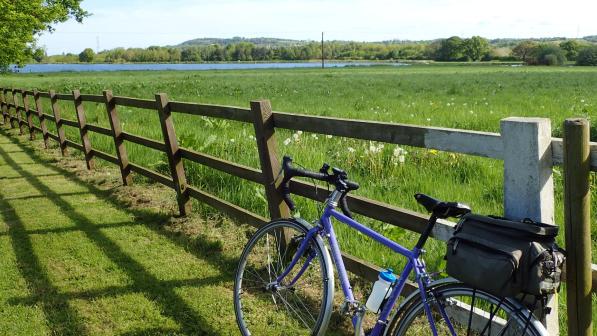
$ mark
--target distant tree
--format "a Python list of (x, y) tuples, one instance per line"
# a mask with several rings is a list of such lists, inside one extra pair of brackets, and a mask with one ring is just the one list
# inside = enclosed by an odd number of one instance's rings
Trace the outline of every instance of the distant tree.
[(85, 48), (79, 55), (79, 61), (82, 62), (88, 62), (86, 63), (92, 62), (95, 56), (95, 52), (90, 48)]
[(181, 61), (186, 62), (198, 62), (202, 61), (201, 54), (201, 49), (197, 47), (189, 47), (191, 48), (186, 48), (181, 51), (181, 55), (180, 57)]
[(537, 43), (533, 41), (523, 41), (519, 43), (512, 49), (512, 54), (517, 57), (521, 59), (522, 61), (526, 63), (527, 59), (538, 46), (538, 43)]
[(559, 45), (561, 49), (565, 51), (566, 58), (570, 60), (576, 60), (579, 51), (582, 47), (581, 43), (579, 41), (575, 40), (568, 40), (561, 42)]
[(577, 65), (586, 66), (597, 66), (597, 45), (592, 45), (594, 46), (589, 46), (582, 49), (579, 52), (576, 59), (576, 63)]
[(46, 50), (42, 48), (38, 48), (34, 50), (32, 55), (33, 59), (37, 62), (42, 62), (47, 56)]
[(424, 51), (424, 55), (426, 59), (438, 59), (438, 54), (443, 40), (436, 40), (425, 46)]
[(465, 60), (464, 47), (464, 42), (459, 36), (454, 36), (447, 39), (442, 40), (436, 55), (436, 60), (443, 61), (450, 61)]
[(35, 43), (37, 35), (44, 31), (51, 31), (54, 25), (67, 20), (72, 17), (80, 22), (89, 14), (79, 7), (82, 0), (54, 0), (50, 1), (34, 0), (20, 0), (16, 1), (4, 0), (0, 0), (0, 71), (6, 70), (11, 63), (22, 64), (33, 57), (35, 49)]
[(478, 61), (482, 59), (485, 55), (489, 54), (490, 49), (490, 45), (488, 40), (479, 36), (473, 36), (473, 37), (466, 39), (462, 42), (462, 46), (464, 54), (468, 59), (474, 61)]
[(551, 44), (539, 44), (531, 53), (531, 57), (526, 59), (528, 64), (541, 65), (561, 65), (565, 63), (566, 59), (564, 51), (557, 45)]

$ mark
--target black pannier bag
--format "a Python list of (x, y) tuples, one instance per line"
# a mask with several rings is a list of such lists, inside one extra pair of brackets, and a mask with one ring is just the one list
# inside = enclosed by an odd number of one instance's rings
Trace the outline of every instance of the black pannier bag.
[(473, 214), (464, 215), (455, 228), (454, 235), (448, 240), (446, 257), (447, 263), (447, 274), (469, 285), (500, 297), (511, 297), (523, 293), (538, 296), (554, 293), (559, 290), (562, 267), (565, 259), (563, 251), (556, 245), (555, 238), (558, 233), (558, 227), (554, 225), (535, 222), (528, 219), (521, 221), (515, 221), (497, 217), (491, 217)]

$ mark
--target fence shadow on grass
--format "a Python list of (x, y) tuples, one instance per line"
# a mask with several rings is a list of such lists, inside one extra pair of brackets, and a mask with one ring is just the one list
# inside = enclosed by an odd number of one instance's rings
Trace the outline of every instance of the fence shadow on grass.
[[(14, 211), (3, 212), (3, 216), (11, 216), (6, 220), (13, 223), (9, 232), (22, 273), (33, 293), (32, 297), (24, 299), (15, 298), (12, 302), (16, 304), (25, 302), (36, 303), (41, 302), (54, 334), (66, 334), (81, 335), (86, 333), (78, 315), (67, 303), (71, 299), (80, 297), (87, 298), (109, 295), (117, 295), (129, 292), (144, 292), (160, 306), (162, 314), (177, 322), (183, 332), (190, 334), (219, 334), (209, 324), (212, 317), (200, 316), (176, 294), (175, 289), (182, 286), (203, 286), (231, 280), (237, 260), (222, 255), (219, 250), (207, 250), (214, 243), (202, 237), (192, 238), (167, 232), (160, 227), (169, 217), (145, 210), (127, 209), (127, 204), (116, 199), (110, 191), (101, 190), (83, 181), (73, 173), (52, 165), (48, 165), (48, 160), (41, 157), (31, 148), (18, 142), (6, 130), (1, 130), (0, 134), (17, 146), (34, 161), (65, 177), (69, 180), (83, 187), (100, 199), (111, 203), (121, 210), (131, 214), (138, 221), (158, 234), (167, 236), (171, 241), (180, 246), (184, 246), (187, 251), (215, 266), (221, 271), (221, 276), (178, 281), (161, 281), (151, 274), (138, 262), (123, 251), (121, 247), (102, 232), (102, 225), (98, 225), (89, 220), (80, 209), (75, 208), (47, 185), (42, 182), (38, 176), (25, 170), (0, 148), (0, 155), (9, 167), (19, 174), (36, 190), (47, 197), (66, 216), (77, 224), (72, 230), (80, 231), (132, 280), (132, 285), (77, 293), (58, 293), (41, 266), (38, 258), (34, 253), (28, 232)], [(146, 334), (153, 330), (142, 330), (133, 334)], [(2, 206), (10, 206), (7, 201), (2, 201)], [(136, 221), (128, 225), (140, 225)], [(161, 330), (161, 332), (172, 332), (172, 330)], [(120, 227), (128, 223), (118, 223)], [(188, 246), (198, 246), (189, 250)]]
[[(52, 335), (83, 335), (85, 330), (76, 311), (69, 305), (68, 298), (63, 294), (59, 293), (58, 289), (54, 286), (46, 273), (45, 273), (38, 257), (35, 253), (33, 247), (29, 234), (26, 230), (24, 224), (8, 201), (4, 199), (4, 195), (0, 192), (0, 209), (3, 209), (0, 216), (6, 223), (10, 223), (10, 227), (9, 232), (11, 244), (15, 255), (18, 268), (22, 277), (26, 282), (28, 288), (31, 293), (31, 297), (27, 300), (34, 304), (40, 305), (47, 320)], [(4, 157), (4, 153), (0, 150), (0, 154)]]

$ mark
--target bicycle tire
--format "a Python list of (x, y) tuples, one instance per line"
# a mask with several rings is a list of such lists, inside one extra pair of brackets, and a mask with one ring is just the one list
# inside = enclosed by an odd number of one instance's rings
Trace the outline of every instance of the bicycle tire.
[[(322, 238), (318, 235), (312, 239), (309, 253), (315, 253), (313, 260), (292, 289), (269, 290), (264, 287), (279, 275), (292, 258), (301, 240), (311, 227), (306, 221), (294, 219), (273, 220), (259, 229), (248, 242), (240, 258), (236, 274), (233, 295), (236, 320), (242, 335), (280, 334), (287, 335), (324, 335), (331, 316), (334, 285), (334, 281), (331, 258)], [(290, 281), (303, 264), (306, 253), (295, 266), (292, 272), (284, 279)], [(293, 238), (290, 243), (282, 247), (281, 236), (284, 231)], [(263, 262), (264, 253), (267, 254), (267, 260)], [(288, 251), (292, 251), (290, 257)]]
[[(457, 335), (504, 335), (547, 336), (548, 334), (544, 327), (526, 307), (514, 299), (510, 298), (500, 298), (457, 281), (448, 279), (431, 284), (427, 289), (427, 300), (432, 308), (436, 326), (438, 330), (438, 335), (450, 335), (452, 334), (437, 308), (439, 303), (446, 305), (446, 313), (454, 326)], [(431, 331), (420, 293), (417, 291), (411, 295), (403, 302), (389, 325), (385, 335), (396, 336), (405, 336), (431, 334)]]

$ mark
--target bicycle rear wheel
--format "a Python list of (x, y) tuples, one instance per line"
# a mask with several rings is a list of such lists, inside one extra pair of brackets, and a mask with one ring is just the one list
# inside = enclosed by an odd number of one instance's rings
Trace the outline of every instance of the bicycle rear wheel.
[[(458, 282), (432, 284), (427, 290), (428, 302), (439, 335), (453, 335), (450, 325), (456, 335), (523, 336), (539, 336), (548, 335), (547, 331), (528, 309), (515, 300), (499, 298), (487, 293)], [(393, 319), (387, 335), (397, 336), (428, 335), (432, 334), (423, 302), (418, 291), (416, 295), (412, 295), (409, 300), (405, 301)], [(444, 307), (445, 318), (440, 307)], [(450, 320), (450, 324), (446, 323), (446, 318)]]
[[(259, 229), (249, 241), (241, 257), (236, 275), (234, 289), (234, 303), (237, 323), (243, 335), (324, 335), (332, 310), (333, 288), (333, 275), (331, 259), (321, 237), (317, 236), (310, 241), (307, 250), (281, 284), (275, 288), (271, 285), (288, 266), (311, 226), (301, 221), (293, 220), (276, 220)], [(290, 287), (285, 286), (297, 275), (307, 260), (312, 261), (294, 285)]]

